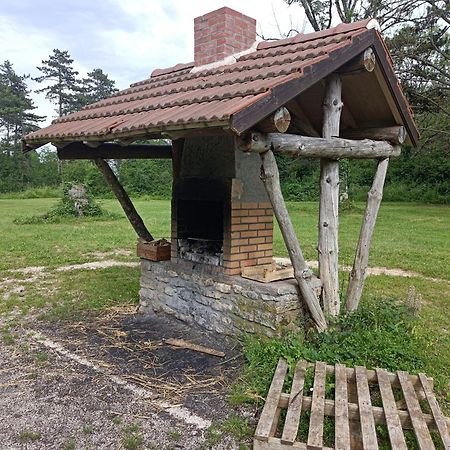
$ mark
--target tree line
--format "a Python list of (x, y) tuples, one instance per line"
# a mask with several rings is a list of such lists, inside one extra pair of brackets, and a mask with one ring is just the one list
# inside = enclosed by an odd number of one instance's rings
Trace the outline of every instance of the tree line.
[[(420, 142), (417, 148), (404, 147), (401, 157), (393, 159), (388, 174), (385, 199), (395, 201), (418, 201), (448, 203), (450, 196), (450, 36), (450, 3), (446, 0), (285, 0), (288, 4), (302, 8), (311, 27), (316, 31), (332, 26), (337, 20), (347, 22), (369, 17), (377, 17), (391, 51), (394, 64), (406, 95), (415, 112), (415, 119), (421, 134)], [(39, 115), (31, 98), (29, 84), (30, 76), (17, 74), (11, 62), (6, 60), (0, 67), (0, 192), (18, 191), (46, 186), (56, 187), (65, 182), (84, 182), (94, 195), (107, 195), (109, 191), (97, 169), (89, 161), (66, 161), (60, 166), (54, 151), (48, 148), (22, 155), (20, 144), (22, 135), (37, 129), (45, 118)], [(36, 92), (42, 93), (54, 104), (57, 115), (67, 114), (109, 96), (117, 91), (114, 81), (101, 68), (95, 68), (82, 78), (73, 66), (74, 61), (68, 51), (56, 49), (37, 68), (40, 74), (33, 79), (39, 86)], [(117, 173), (125, 187), (133, 194), (166, 197), (170, 196), (171, 182), (171, 161), (125, 160), (116, 165)], [(319, 191), (318, 182), (319, 165), (316, 160), (299, 160), (293, 162), (278, 156), (284, 194), (288, 200), (317, 200)], [(341, 175), (349, 190), (350, 197), (356, 200), (363, 199), (371, 183), (374, 169), (371, 161), (342, 161)]]

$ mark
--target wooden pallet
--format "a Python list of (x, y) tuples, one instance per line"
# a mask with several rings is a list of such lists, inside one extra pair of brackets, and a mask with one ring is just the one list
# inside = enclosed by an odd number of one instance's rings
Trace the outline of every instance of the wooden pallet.
[[(390, 373), (383, 369), (368, 370), (364, 367), (348, 368), (340, 363), (333, 366), (320, 362), (313, 364), (301, 361), (296, 365), (290, 393), (284, 393), (283, 388), (288, 368), (287, 362), (281, 358), (278, 363), (254, 437), (254, 450), (313, 449), (337, 450), (360, 449), (377, 450), (379, 446), (376, 425), (381, 423), (386, 426), (392, 448), (396, 450), (407, 450), (404, 430), (413, 430), (420, 449), (427, 450), (435, 449), (430, 430), (436, 433), (436, 437), (441, 440), (446, 450), (450, 450), (450, 420), (442, 414), (433, 392), (433, 380), (422, 374), (414, 376), (401, 371)], [(334, 417), (335, 440), (333, 448), (324, 445), (324, 424), (327, 416)], [(306, 442), (297, 442), (297, 437), (302, 411), (309, 411), (309, 429)], [(304, 391), (305, 379), (314, 372), (312, 394)], [(326, 398), (325, 393), (327, 381), (334, 383), (334, 400)], [(377, 396), (383, 406), (372, 406), (373, 396)], [(425, 403), (431, 414), (424, 413), (421, 406)], [(280, 419), (282, 410), (286, 410), (284, 422)], [(396, 402), (395, 395), (401, 395), (403, 399)]]

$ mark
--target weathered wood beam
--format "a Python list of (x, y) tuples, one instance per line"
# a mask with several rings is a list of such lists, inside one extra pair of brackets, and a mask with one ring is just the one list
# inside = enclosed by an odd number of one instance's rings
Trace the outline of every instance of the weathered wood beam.
[[(323, 284), (322, 299), (325, 313), (334, 316), (338, 316), (340, 309), (338, 260), (339, 251), (338, 242), (338, 235), (339, 219), (338, 215), (339, 205), (339, 160), (320, 158), (320, 189), (319, 212), (319, 222), (318, 226), (319, 232), (318, 252), (319, 270), (319, 277)], [(325, 97), (323, 104), (323, 127), (322, 132), (323, 138), (328, 139), (339, 136), (340, 118), (343, 105), (341, 98), (342, 84), (340, 77), (334, 74), (326, 79)]]
[(278, 167), (273, 152), (270, 150), (260, 155), (262, 163), (261, 172), (261, 177), (273, 208), (275, 216), (279, 225), (285, 244), (289, 254), (294, 271), (294, 276), (297, 281), (302, 296), (308, 307), (310, 313), (319, 331), (324, 331), (327, 327), (327, 323), (320, 306), (319, 300), (311, 283), (311, 272), (306, 263), (304, 258), (284, 201), (280, 185)]
[(291, 122), (291, 116), (289, 111), (286, 107), (281, 107), (272, 114), (258, 123), (256, 127), (259, 131), (267, 133), (272, 132), (278, 132), (283, 133), (287, 131)]
[(128, 219), (139, 237), (146, 241), (153, 241), (154, 239), (146, 227), (142, 219), (136, 210), (128, 195), (122, 186), (107, 162), (101, 158), (95, 158), (95, 163), (100, 170), (122, 207)]
[(380, 141), (386, 141), (390, 142), (394, 144), (403, 144), (407, 137), (406, 129), (402, 126), (391, 126), (393, 127), (371, 128), (348, 129), (341, 131), (341, 136), (345, 138), (352, 139), (370, 139)]
[(362, 71), (372, 72), (375, 68), (376, 64), (376, 57), (373, 49), (370, 47), (362, 53), (337, 70), (336, 72), (341, 75), (345, 75), (349, 74), (358, 73)]
[(395, 156), (399, 156), (401, 151), (400, 147), (392, 145), (391, 143), (383, 141), (376, 141), (367, 139), (361, 140), (352, 140), (333, 137), (329, 139), (288, 134), (271, 133), (265, 134), (254, 132), (238, 139), (238, 145), (241, 150), (262, 153), (272, 149), (274, 153), (289, 155), (295, 158), (318, 158), (341, 159), (345, 158), (364, 159), (378, 159)]
[(74, 142), (56, 150), (59, 158), (61, 160), (98, 159), (96, 158), (106, 159), (170, 159), (172, 156), (171, 152), (173, 148), (169, 145), (141, 145), (135, 144), (123, 146), (118, 144), (110, 143), (101, 144), (95, 147), (81, 142)]
[(362, 293), (366, 276), (366, 272), (368, 265), (369, 253), (373, 234), (378, 213), (383, 194), (383, 189), (389, 162), (388, 158), (378, 161), (378, 164), (372, 187), (368, 194), (368, 199), (363, 222), (361, 229), (353, 267), (350, 273), (349, 279), (349, 283), (346, 296), (346, 307), (347, 311), (355, 311), (358, 307)]

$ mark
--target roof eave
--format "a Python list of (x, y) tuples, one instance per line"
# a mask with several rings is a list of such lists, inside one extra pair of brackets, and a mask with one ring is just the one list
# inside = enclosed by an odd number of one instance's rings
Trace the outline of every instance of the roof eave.
[(408, 109), (409, 107), (397, 83), (397, 78), (384, 48), (382, 40), (378, 32), (374, 29), (370, 29), (359, 36), (355, 36), (351, 45), (340, 48), (331, 53), (329, 57), (319, 62), (303, 73), (301, 77), (295, 78), (272, 88), (266, 95), (247, 107), (233, 114), (231, 122), (231, 130), (240, 135), (249, 130), (263, 119), (309, 88), (319, 80), (324, 78), (335, 71), (368, 48), (373, 46), (377, 59), (381, 65), (384, 77), (389, 86), (391, 94), (395, 102), (409, 137), (413, 145), (417, 145), (419, 135), (413, 119)]
[(82, 135), (70, 137), (59, 136), (50, 136), (37, 139), (29, 139), (25, 136), (22, 140), (22, 151), (25, 153), (38, 148), (49, 143), (59, 147), (75, 142), (83, 142), (100, 143), (117, 140), (134, 138), (134, 140), (157, 139), (166, 139), (171, 132), (176, 133), (184, 132), (187, 134), (192, 131), (200, 129), (230, 129), (230, 119), (208, 122), (202, 121), (185, 124), (176, 124), (169, 126), (148, 128), (135, 130), (128, 130), (118, 133), (110, 133), (102, 135)]

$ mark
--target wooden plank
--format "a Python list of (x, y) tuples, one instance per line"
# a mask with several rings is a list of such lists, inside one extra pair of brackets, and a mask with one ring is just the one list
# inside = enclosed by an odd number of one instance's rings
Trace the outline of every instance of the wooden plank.
[(341, 364), (336, 364), (335, 367), (335, 450), (348, 450), (350, 447), (350, 431), (349, 422), (348, 401), (347, 374), (346, 367)]
[(255, 438), (259, 440), (266, 441), (269, 439), (272, 428), (274, 425), (277, 410), (288, 366), (286, 361), (280, 358), (271, 383), (261, 415), (255, 433)]
[(71, 160), (94, 159), (98, 158), (107, 159), (172, 159), (172, 145), (148, 145), (140, 144), (122, 145), (111, 143), (104, 143), (97, 146), (93, 146), (87, 145), (81, 142), (74, 142), (57, 149), (58, 158), (61, 160)]
[[(399, 383), (397, 374), (388, 372), (389, 379), (392, 387), (399, 388), (401, 387), (400, 383)], [(366, 373), (369, 383), (377, 383), (377, 374), (375, 370), (370, 370), (366, 369)], [(411, 381), (416, 390), (421, 389), (421, 383), (419, 377), (416, 375), (408, 375)], [(347, 378), (349, 382), (356, 382), (355, 373), (354, 368), (346, 368), (347, 374)], [(335, 365), (327, 365), (327, 373), (335, 373)], [(428, 382), (432, 390), (433, 388), (433, 378), (427, 377)], [(314, 363), (308, 363), (308, 367), (314, 367)]]
[(170, 338), (164, 340), (164, 343), (178, 348), (187, 349), (198, 352), (203, 353), (222, 358), (225, 357), (225, 353), (217, 350), (190, 342), (183, 339)]
[[(254, 439), (253, 444), (254, 442), (253, 450), (309, 450), (309, 447), (307, 447), (307, 444), (299, 442), (295, 442), (291, 445), (282, 443), (280, 438), (270, 437), (267, 442)], [(320, 450), (335, 450), (332, 448), (323, 446)]]
[(315, 370), (310, 419), (309, 429), (307, 442), (308, 448), (315, 449), (323, 449), (323, 436), (324, 414), (325, 391), (326, 375), (326, 364), (322, 362), (316, 362), (315, 366)]
[(121, 205), (128, 219), (138, 236), (145, 241), (149, 242), (155, 240), (146, 227), (142, 219), (135, 208), (128, 195), (107, 162), (100, 158), (98, 158), (94, 161)]
[(378, 384), (381, 396), (391, 445), (393, 449), (403, 450), (407, 450), (407, 447), (402, 428), (391, 385), (388, 374), (386, 370), (377, 368), (376, 371), (378, 379)]
[(435, 449), (429, 430), (423, 416), (423, 414), (413, 386), (407, 373), (402, 371), (397, 371), (398, 377), (403, 393), (413, 427), (420, 449), (427, 450)]
[(355, 373), (358, 396), (358, 402), (362, 436), (364, 449), (373, 450), (378, 449), (378, 445), (376, 433), (374, 416), (373, 414), (368, 381), (366, 373), (366, 367), (355, 367)]
[(418, 374), (419, 378), (421, 382), (426, 398), (430, 406), (431, 411), (436, 423), (436, 425), (443, 443), (446, 450), (450, 450), (450, 436), (446, 418), (443, 414), (436, 399), (432, 389), (429, 384), (429, 382), (425, 374)]
[(260, 155), (262, 163), (261, 172), (261, 178), (263, 182), (288, 251), (294, 271), (294, 275), (303, 298), (315, 323), (318, 330), (323, 332), (327, 327), (327, 321), (321, 308), (319, 300), (311, 282), (312, 273), (306, 263), (295, 231), (286, 206), (281, 189), (278, 167), (273, 152), (270, 150)]
[(300, 361), (297, 365), (294, 374), (285, 423), (281, 439), (281, 442), (285, 444), (293, 444), (297, 435), (299, 425), (302, 406), (304, 382), (305, 382), (305, 373), (307, 366), (306, 361)]
[(366, 273), (368, 266), (370, 249), (378, 213), (383, 195), (384, 184), (389, 163), (389, 159), (387, 158), (378, 162), (377, 167), (372, 186), (368, 194), (368, 198), (363, 221), (361, 228), (353, 266), (349, 276), (349, 281), (346, 296), (346, 307), (347, 311), (356, 311), (358, 307), (361, 298), (366, 277)]
[[(372, 410), (374, 418), (376, 424), (386, 424), (386, 420), (384, 414), (384, 408), (372, 406)], [(412, 424), (408, 411), (399, 410), (398, 413), (403, 429), (412, 429)], [(349, 416), (350, 421), (359, 420), (359, 408), (357, 404), (349, 402), (348, 404)], [(330, 416), (335, 416), (335, 403), (333, 400), (325, 399), (325, 415)], [(434, 418), (431, 414), (423, 414), (423, 418), (430, 429), (437, 430), (436, 424)], [(302, 411), (310, 411), (312, 402), (310, 397), (304, 396), (302, 403)], [(282, 393), (280, 399), (280, 408), (287, 408), (289, 401), (289, 394)], [(450, 429), (450, 419), (446, 418), (447, 425)]]

